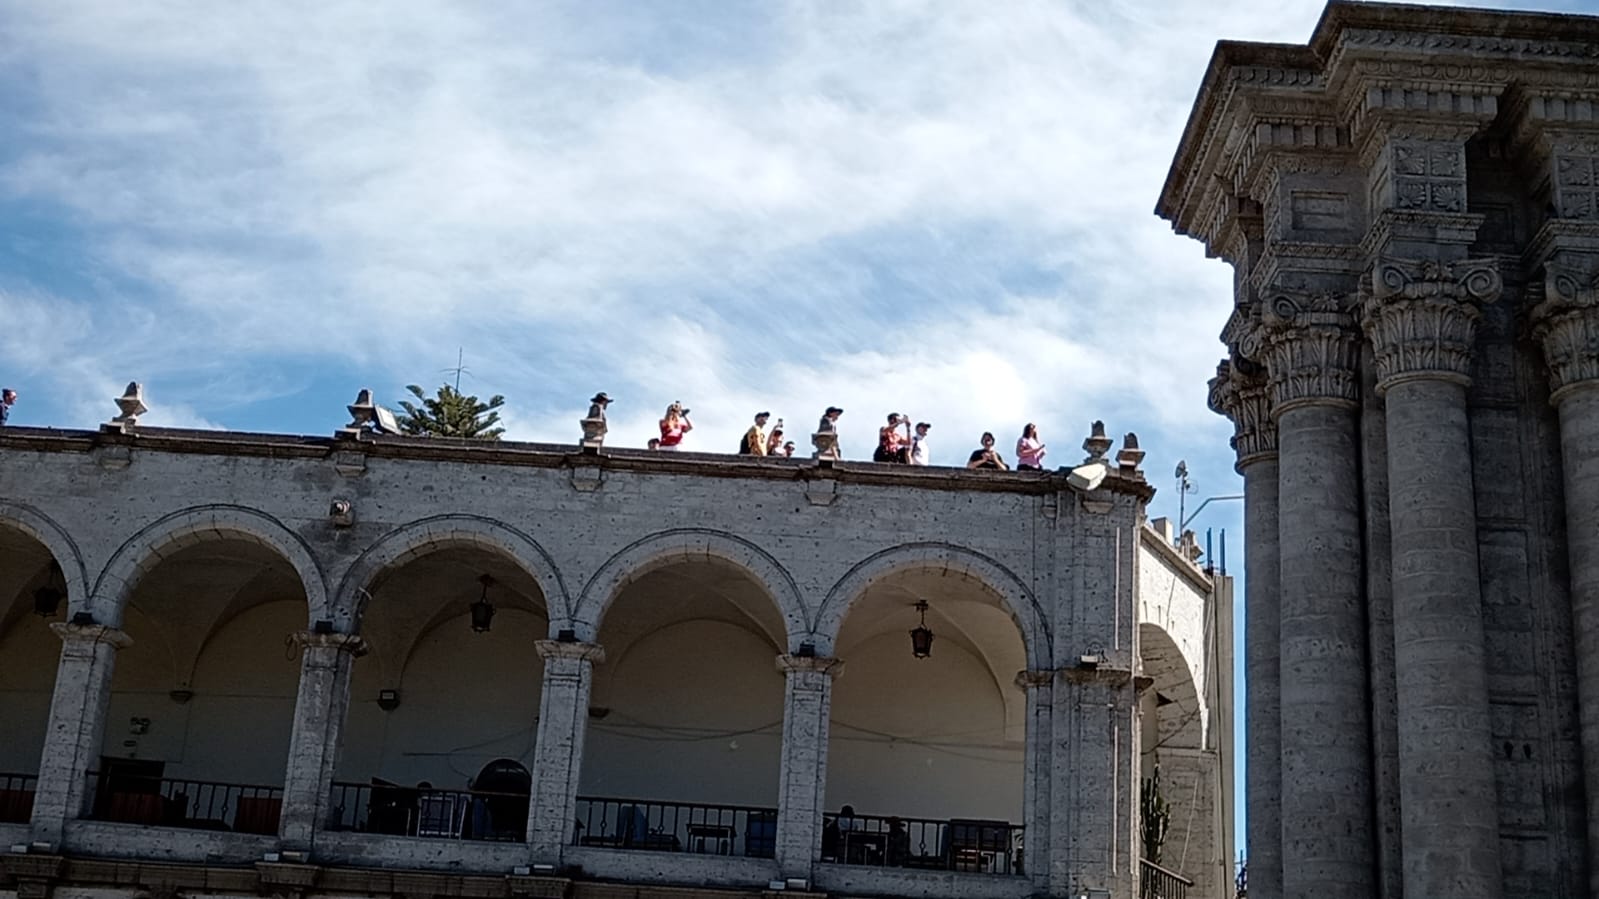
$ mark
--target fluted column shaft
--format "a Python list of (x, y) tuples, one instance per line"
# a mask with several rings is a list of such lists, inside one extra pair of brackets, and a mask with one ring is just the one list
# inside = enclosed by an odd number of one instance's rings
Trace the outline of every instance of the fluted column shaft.
[(1471, 447), (1466, 396), (1480, 303), (1496, 300), (1501, 286), (1492, 263), (1384, 260), (1376, 264), (1363, 324), (1373, 343), (1379, 391), (1385, 398), (1397, 708), (1403, 879), (1406, 896), (1498, 897), (1502, 890), (1495, 783), (1492, 755)]
[(1579, 710), (1587, 801), (1589, 893), (1599, 896), (1599, 285), (1590, 278), (1580, 279), (1551, 266), (1545, 287), (1546, 299), (1531, 311), (1533, 336), (1540, 342), (1550, 369), (1551, 400), (1559, 415), (1572, 608), (1578, 676)]
[(310, 849), (318, 822), (324, 821), (349, 704), (353, 661), (366, 652), (365, 642), (358, 636), (334, 633), (322, 634), (302, 631), (292, 637), (303, 653), (278, 834), (287, 848)]
[(1235, 430), (1231, 443), (1237, 455), (1236, 470), (1243, 476), (1245, 495), (1245, 616), (1247, 743), (1245, 794), (1250, 892), (1259, 899), (1280, 899), (1282, 892), (1282, 752), (1281, 729), (1279, 471), (1277, 433), (1269, 413), (1270, 400), (1266, 378), (1254, 363), (1242, 358), (1221, 363), (1210, 385), (1211, 408), (1232, 420)]
[(133, 643), (123, 631), (107, 626), (54, 623), (49, 626), (64, 642), (52, 697), (49, 723), (42, 754), (31, 821), (33, 840), (58, 845), (67, 820), (79, 818), (84, 810), (86, 775), (92, 763), (100, 756), (112, 678), (117, 652)]
[(833, 658), (812, 656), (780, 655), (776, 665), (785, 675), (785, 700), (776, 855), (779, 868), (785, 877), (810, 878), (812, 864), (820, 858), (822, 822), (825, 804), (831, 690), (833, 679), (843, 671), (843, 661)]
[(604, 648), (595, 644), (541, 640), (535, 644), (544, 664), (540, 714), (537, 727), (528, 826), (531, 859), (536, 863), (557, 864), (572, 833), (593, 679), (593, 665), (604, 660)]
[(1356, 379), (1356, 332), (1339, 296), (1276, 296), (1267, 308), (1267, 359), (1279, 447), (1281, 604), (1280, 610), (1283, 896), (1293, 899), (1371, 895), (1374, 885), (1369, 704), (1367, 690)]

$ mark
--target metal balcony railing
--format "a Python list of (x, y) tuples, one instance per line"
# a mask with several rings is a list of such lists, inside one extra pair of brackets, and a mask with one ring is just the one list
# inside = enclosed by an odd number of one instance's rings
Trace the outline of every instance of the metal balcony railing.
[(772, 808), (578, 796), (574, 844), (623, 849), (681, 852), (773, 858), (776, 846), (777, 810)]
[(362, 784), (335, 782), (332, 786), (328, 829), (427, 838), (514, 842), (525, 841), (528, 820), (529, 794), (474, 790), (445, 790), (428, 787), (408, 787), (390, 784)]
[(88, 776), (90, 818), (94, 820), (271, 835), (277, 833), (282, 804), (282, 789), (277, 787), (142, 776), (118, 773), (90, 771)]
[(1024, 828), (1004, 821), (971, 819), (926, 819), (894, 816), (825, 814), (821, 860), (845, 864), (929, 869), (1005, 875), (1024, 874)]
[(37, 782), (36, 775), (0, 773), (0, 823), (28, 823), (31, 816)]
[(1145, 859), (1140, 859), (1140, 899), (1186, 899), (1187, 889), (1193, 885), (1193, 881), (1177, 873)]

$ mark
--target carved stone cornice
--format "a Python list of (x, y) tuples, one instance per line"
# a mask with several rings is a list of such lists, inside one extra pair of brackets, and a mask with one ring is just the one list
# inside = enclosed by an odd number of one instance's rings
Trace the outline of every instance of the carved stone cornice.
[(323, 647), (327, 647), (359, 657), (366, 655), (369, 649), (367, 642), (361, 636), (341, 633), (324, 633), (302, 630), (291, 634), (290, 639), (294, 646), (301, 649)]
[(1497, 301), (1503, 287), (1496, 261), (1479, 259), (1453, 262), (1380, 258), (1373, 268), (1370, 295), (1363, 304), (1362, 327), (1373, 343), (1379, 393), (1385, 393), (1394, 383), (1415, 378), (1440, 379), (1468, 386), (1477, 325), (1481, 315), (1480, 305)]
[(1555, 265), (1545, 267), (1544, 299), (1531, 308), (1528, 318), (1532, 335), (1541, 345), (1550, 371), (1551, 403), (1557, 405), (1564, 396), (1581, 387), (1599, 387), (1599, 278)]
[(134, 641), (123, 631), (114, 627), (96, 624), (81, 625), (68, 622), (54, 622), (49, 624), (50, 629), (65, 643), (71, 646), (91, 646), (99, 644), (109, 645), (118, 650), (131, 646)]
[(535, 641), (535, 648), (539, 656), (545, 660), (568, 659), (590, 662), (596, 664), (603, 662), (606, 656), (604, 646), (597, 644), (546, 639)]
[(804, 656), (796, 654), (784, 654), (776, 656), (776, 665), (778, 670), (786, 674), (796, 672), (811, 672), (836, 677), (842, 673), (844, 666), (843, 660), (834, 657), (816, 656)]
[(1229, 442), (1236, 454), (1235, 469), (1240, 472), (1255, 462), (1274, 458), (1277, 453), (1277, 430), (1270, 413), (1269, 381), (1264, 370), (1247, 359), (1241, 357), (1235, 360), (1224, 359), (1218, 364), (1216, 376), (1209, 382), (1209, 405), (1212, 410), (1228, 418), (1234, 424), (1234, 435)]
[(1351, 407), (1358, 405), (1359, 385), (1356, 373), (1359, 351), (1359, 336), (1347, 296), (1333, 292), (1311, 292), (1279, 288), (1269, 293), (1261, 311), (1264, 357), (1269, 379), (1273, 418), (1295, 408), (1308, 405), (1332, 405)]

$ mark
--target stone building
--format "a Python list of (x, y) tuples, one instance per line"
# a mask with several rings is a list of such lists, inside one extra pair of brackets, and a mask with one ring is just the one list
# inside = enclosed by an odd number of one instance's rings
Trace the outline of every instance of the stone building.
[[(327, 438), (141, 428), (131, 391), (122, 417), (98, 431), (0, 429), (0, 850), (0, 899), (174, 896), (756, 896), (766, 892), (900, 896), (1133, 896), (1144, 881), (1201, 899), (1226, 896), (1231, 860), (1230, 584), (1144, 518), (1150, 494), (1135, 443), (1116, 453), (1102, 433), (1084, 442), (1104, 480), (1042, 474), (395, 437), (353, 427)], [(1158, 868), (1141, 859), (1140, 787), (1157, 762), (1171, 814)]]
[(1304, 46), (1222, 42), (1212, 56), (1157, 211), (1234, 267), (1236, 307), (1221, 336), (1229, 351), (1212, 383), (1211, 404), (1235, 423), (1237, 464), (1247, 487), (1248, 850), (1251, 897), (1599, 897), (1599, 402), (1599, 18), (1333, 2)]

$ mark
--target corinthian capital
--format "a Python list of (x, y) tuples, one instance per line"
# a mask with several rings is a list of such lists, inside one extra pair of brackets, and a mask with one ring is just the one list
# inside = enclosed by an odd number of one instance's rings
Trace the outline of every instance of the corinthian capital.
[(1469, 384), (1471, 358), (1482, 304), (1497, 301), (1503, 285), (1493, 260), (1466, 260), (1448, 263), (1431, 260), (1379, 259), (1372, 273), (1371, 293), (1364, 303), (1362, 325), (1373, 344), (1380, 393), (1398, 381), (1415, 378), (1431, 378)]
[(1211, 409), (1233, 421), (1234, 433), (1230, 443), (1236, 454), (1235, 468), (1240, 472), (1253, 462), (1270, 458), (1277, 453), (1277, 431), (1270, 414), (1269, 384), (1263, 369), (1243, 357), (1234, 362), (1224, 359), (1217, 365), (1217, 374), (1210, 382), (1209, 404)]
[(1599, 280), (1552, 264), (1545, 268), (1544, 299), (1533, 307), (1529, 314), (1532, 335), (1541, 345), (1550, 370), (1551, 402), (1557, 404), (1562, 396), (1580, 386), (1599, 384)]
[(1358, 403), (1359, 389), (1356, 373), (1359, 339), (1348, 298), (1336, 293), (1316, 293), (1279, 289), (1269, 292), (1261, 314), (1264, 356), (1268, 374), (1273, 417), (1300, 405), (1328, 404), (1352, 406)]

